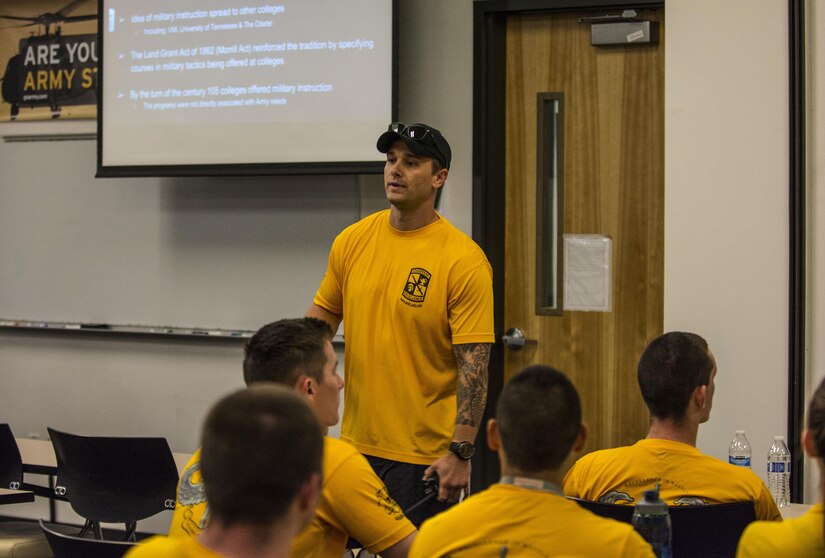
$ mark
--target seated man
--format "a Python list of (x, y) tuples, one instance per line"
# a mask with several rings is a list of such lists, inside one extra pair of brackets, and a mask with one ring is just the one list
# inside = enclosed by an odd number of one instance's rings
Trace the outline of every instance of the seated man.
[(500, 482), (425, 522), (413, 545), (410, 556), (419, 558), (492, 556), (601, 556), (654, 557), (652, 549), (630, 525), (597, 516), (562, 495), (559, 486), (572, 451), (580, 450), (586, 439), (586, 430), (581, 421), (580, 399), (574, 386), (564, 374), (546, 366), (532, 366), (515, 375), (502, 391), (497, 404), (496, 417), (487, 423), (488, 446), (498, 453), (502, 474)]
[[(335, 438), (325, 437), (322, 494), (314, 519), (295, 541), (292, 556), (304, 558), (340, 558), (344, 553), (348, 536), (356, 539), (373, 553), (379, 553), (385, 558), (405, 558), (417, 531), (389, 495), (383, 482), (379, 479), (363, 456), (352, 446)], [(318, 416), (325, 430), (338, 422), (339, 402), (343, 381), (337, 373), (337, 357), (331, 343), (332, 333), (326, 322), (313, 318), (281, 320), (264, 326), (246, 343), (243, 367), (246, 384), (275, 383), (289, 386), (305, 398)], [(195, 452), (183, 474), (178, 487), (178, 499), (170, 530), (171, 536), (192, 535), (202, 532), (209, 519), (207, 502), (200, 479), (199, 452)]]
[(716, 367), (715, 359), (705, 340), (696, 334), (672, 331), (652, 341), (642, 354), (638, 367), (638, 380), (643, 398), (651, 412), (650, 427), (646, 438), (631, 446), (597, 451), (584, 456), (575, 463), (564, 479), (564, 491), (566, 495), (594, 501), (632, 505), (643, 496), (645, 490), (661, 485), (661, 498), (670, 506), (752, 501), (758, 519), (781, 520), (780, 513), (764, 483), (749, 469), (732, 465), (703, 454), (695, 447), (699, 425), (708, 420), (712, 405)]
[(196, 537), (155, 537), (128, 552), (128, 558), (182, 558), (198, 556), (217, 556), (229, 558), (251, 556), (275, 558), (288, 556), (294, 536), (311, 521), (319, 497), (324, 444), (322, 429), (315, 414), (301, 397), (281, 386), (258, 386), (236, 392), (220, 400), (209, 413), (203, 429), (200, 464), (210, 505), (211, 518), (208, 527)]

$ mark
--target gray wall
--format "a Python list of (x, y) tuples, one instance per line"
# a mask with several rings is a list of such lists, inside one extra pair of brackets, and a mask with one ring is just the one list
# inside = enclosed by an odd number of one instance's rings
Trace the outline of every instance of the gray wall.
[(698, 447), (705, 452), (724, 459), (735, 429), (745, 429), (753, 449), (752, 469), (764, 478), (767, 453), (775, 435), (786, 435), (788, 370), (789, 215), (788, 94), (788, 38), (787, 1), (771, 0), (756, 4), (747, 0), (668, 0), (666, 9), (665, 262), (665, 329), (694, 331), (706, 337), (718, 365), (713, 409), (709, 422), (700, 429)]

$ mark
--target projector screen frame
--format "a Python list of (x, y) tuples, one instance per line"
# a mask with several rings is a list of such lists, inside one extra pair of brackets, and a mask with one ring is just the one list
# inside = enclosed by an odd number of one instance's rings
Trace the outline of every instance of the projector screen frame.
[[(233, 164), (193, 164), (167, 165), (153, 164), (136, 166), (128, 165), (103, 165), (103, 148), (104, 136), (103, 129), (105, 73), (104, 68), (104, 34), (106, 22), (104, 0), (97, 0), (98, 10), (98, 54), (96, 144), (97, 161), (95, 178), (151, 177), (250, 176), (313, 175), (382, 174), (384, 166), (384, 161), (288, 162), (239, 163)], [(392, 17), (391, 46), (391, 122), (398, 121), (398, 25), (399, 0), (387, 0), (391, 3)], [(383, 130), (376, 130), (376, 140)]]

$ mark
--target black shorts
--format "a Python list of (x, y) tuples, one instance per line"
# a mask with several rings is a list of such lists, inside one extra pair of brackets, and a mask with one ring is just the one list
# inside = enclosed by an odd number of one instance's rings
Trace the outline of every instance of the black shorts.
[(413, 524), (418, 528), (424, 520), (441, 512), (451, 507), (454, 503), (446, 501), (437, 501), (437, 494), (415, 509), (408, 515), (407, 510), (425, 498), (423, 478), (424, 472), (428, 467), (427, 465), (419, 465), (389, 460), (373, 456), (365, 455), (372, 468), (385, 484), (391, 497), (395, 500)]

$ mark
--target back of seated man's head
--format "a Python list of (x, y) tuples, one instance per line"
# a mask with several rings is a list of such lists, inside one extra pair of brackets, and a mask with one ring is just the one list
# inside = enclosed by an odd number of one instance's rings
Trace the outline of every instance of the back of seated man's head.
[(502, 444), (509, 464), (525, 473), (554, 470), (561, 466), (570, 452), (578, 436), (582, 419), (580, 398), (574, 385), (564, 374), (550, 367), (537, 365), (528, 367), (517, 374), (505, 385), (499, 397), (496, 408), (496, 416)]
[(714, 365), (710, 355), (707, 342), (699, 335), (683, 332), (669, 332), (653, 340), (643, 352), (638, 365), (638, 380), (642, 395), (653, 417), (663, 420), (671, 420), (678, 423), (684, 420), (692, 392), (699, 386), (708, 385)]
[(307, 375), (319, 382), (323, 382), (324, 366), (328, 360), (325, 351), (326, 344), (332, 339), (333, 334), (329, 326), (325, 321), (309, 317), (293, 319), (284, 319), (266, 325), (259, 329), (246, 344), (243, 367), (244, 371), (244, 379), (247, 385), (263, 382), (273, 382), (293, 386), (301, 375)]
[[(286, 387), (271, 385), (258, 385), (238, 391), (220, 400), (209, 413), (203, 427), (200, 465), (212, 521), (219, 521), (223, 527), (242, 525), (266, 529), (286, 515), (293, 501), (308, 483), (319, 482), (322, 464), (323, 444), (322, 427), (305, 400)], [(305, 521), (311, 518), (314, 507), (313, 502)]]

